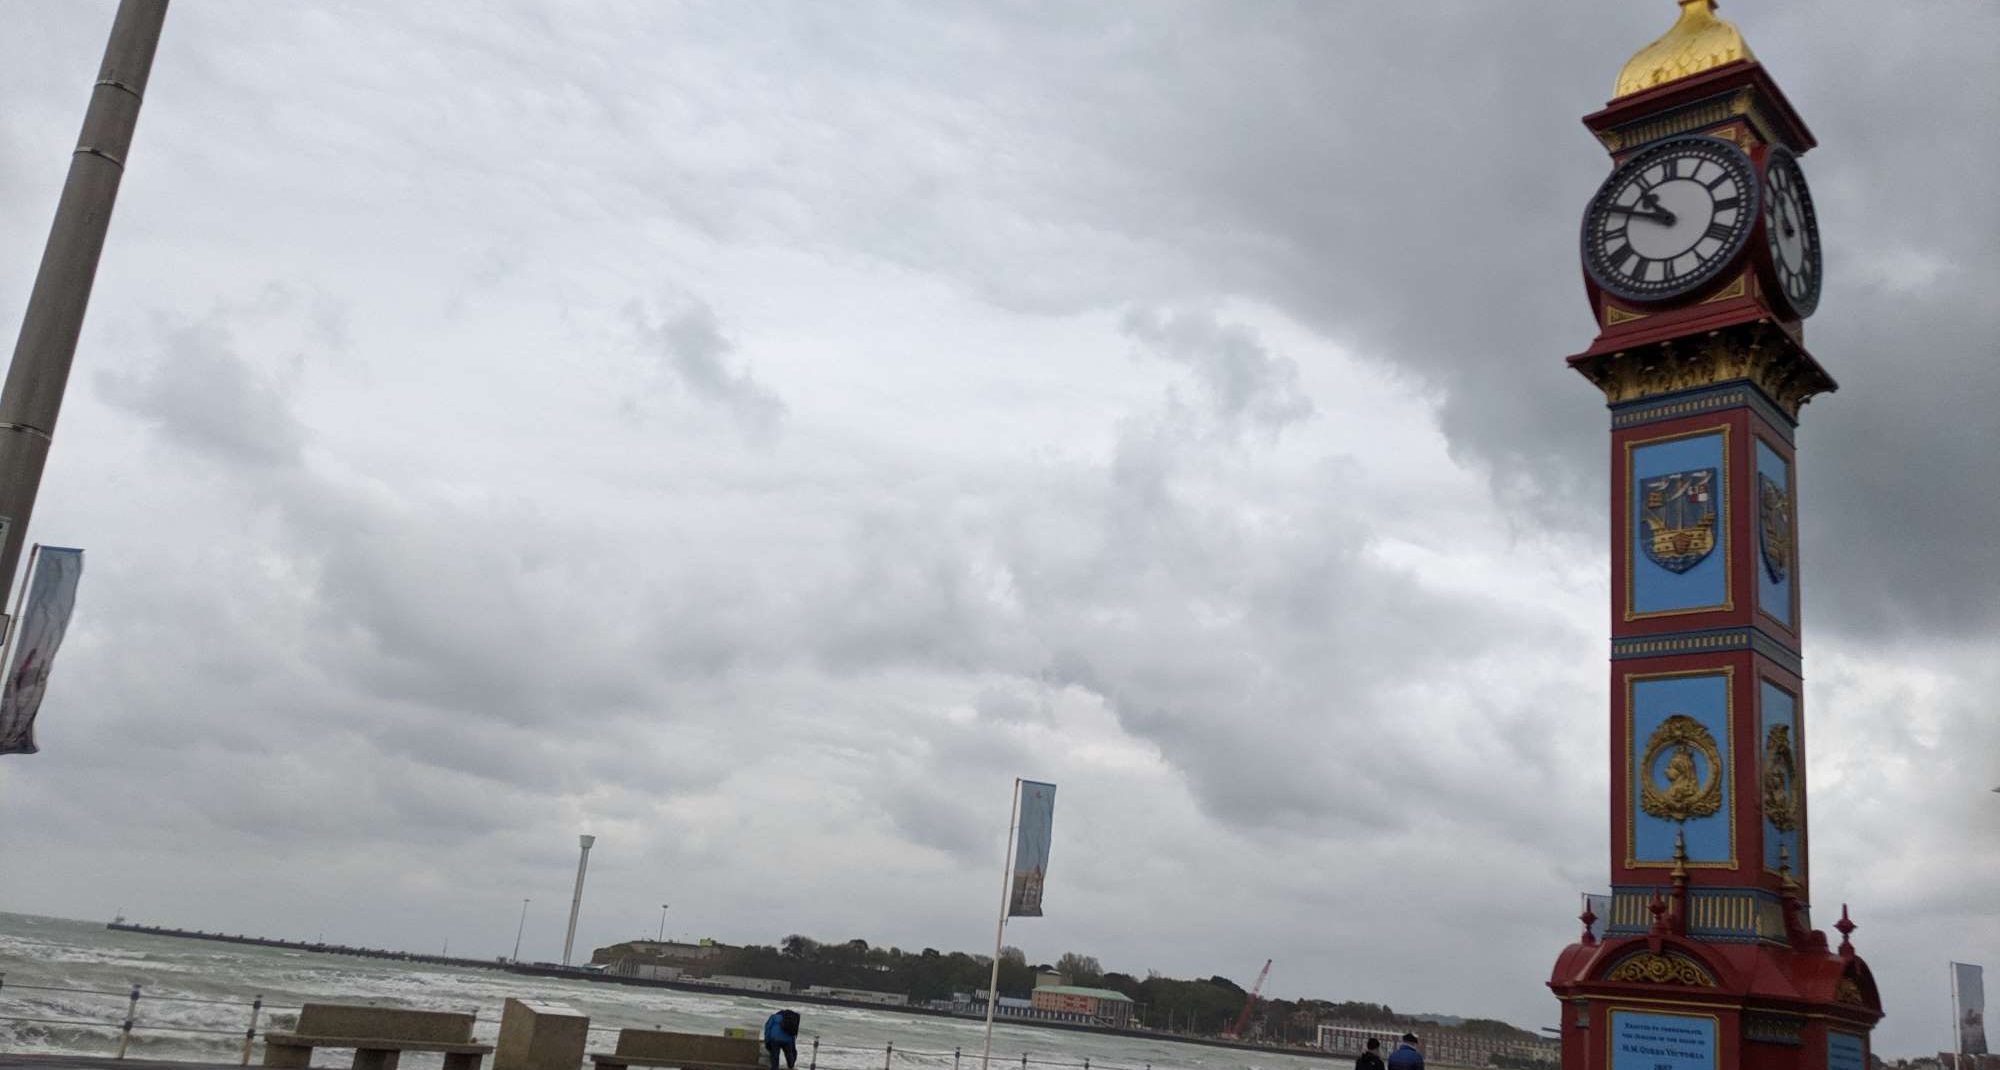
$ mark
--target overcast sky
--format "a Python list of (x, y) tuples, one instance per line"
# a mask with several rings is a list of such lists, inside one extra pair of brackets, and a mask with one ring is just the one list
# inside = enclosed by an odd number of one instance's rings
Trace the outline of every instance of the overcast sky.
[[(1059, 783), (1046, 917), (1009, 928), (1035, 960), (1077, 949), (1121, 970), (1249, 977), (1272, 956), (1272, 991), (1553, 1024), (1548, 969), (1577, 931), (1577, 891), (1606, 886), (1606, 415), (1600, 394), (1562, 364), (1593, 336), (1574, 248), (1577, 217), (1609, 164), (1576, 119), (1601, 106), (1624, 59), (1671, 24), (1672, 0), (1126, 3), (280, 3), (179, 0), (170, 13), (30, 538), (89, 550), (81, 600), (38, 730), (44, 754), (0, 759), (0, 909), (425, 948), (502, 955), (531, 896), (524, 956), (557, 957), (579, 831), (599, 836), (578, 941), (587, 947), (656, 931), (771, 943), (788, 933), (980, 951), (990, 939), (1011, 777)], [(1805, 160), (1827, 245), (1827, 292), (1807, 339), (1843, 389), (1808, 406), (1799, 438), (1815, 912), (1822, 928), (1849, 902), (1890, 1012), (1876, 1039), (1885, 1055), (1947, 1047), (1947, 958), (2000, 965), (2000, 686), (1995, 399), (2000, 396), (1999, 8), (1987, 0), (1731, 0), (1733, 17), (1824, 143)], [(111, 2), (0, 0), (0, 317), (12, 342), (109, 25)]]

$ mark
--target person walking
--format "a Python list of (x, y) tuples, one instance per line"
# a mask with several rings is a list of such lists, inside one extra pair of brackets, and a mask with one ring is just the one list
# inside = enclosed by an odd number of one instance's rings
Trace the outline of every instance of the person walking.
[(1387, 1070), (1424, 1070), (1425, 1062), (1420, 1048), (1421, 1040), (1413, 1033), (1406, 1032), (1402, 1037), (1399, 1045), (1387, 1060)]
[(1366, 1040), (1365, 1050), (1357, 1059), (1354, 1070), (1385, 1070), (1385, 1066), (1382, 1058), (1379, 1053), (1380, 1041), (1372, 1037)]
[(800, 1025), (800, 1017), (797, 1011), (788, 1009), (775, 1012), (766, 1020), (763, 1033), (765, 1046), (769, 1054), (771, 1070), (779, 1070), (781, 1053), (784, 1058), (784, 1070), (793, 1070), (796, 1064), (797, 1054), (796, 1041)]

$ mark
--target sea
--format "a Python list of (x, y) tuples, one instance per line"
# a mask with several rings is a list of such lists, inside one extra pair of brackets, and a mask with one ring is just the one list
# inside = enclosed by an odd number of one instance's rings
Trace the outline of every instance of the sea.
[[(504, 1000), (510, 997), (567, 1003), (591, 1018), (591, 1051), (610, 1051), (618, 1028), (641, 1027), (714, 1034), (730, 1026), (758, 1028), (783, 997), (758, 998), (360, 958), (111, 931), (103, 923), (0, 913), (0, 1052), (105, 1056), (117, 1053), (133, 985), (141, 991), (127, 1041), (128, 1057), (235, 1064), (240, 1060), (255, 998), (264, 1001), (257, 1032), (282, 1028), (303, 1002), (348, 1002), (477, 1013), (475, 1038), (492, 1043)], [(857, 1008), (802, 1005), (799, 1070), (978, 1070), (983, 1034), (981, 1022)], [(1330, 1063), (1309, 1057), (1000, 1024), (994, 1030), (992, 1068), (1132, 1070), (1328, 1070)], [(442, 1057), (410, 1053), (401, 1064), (409, 1070), (430, 1070)], [(315, 1052), (313, 1066), (345, 1067), (347, 1052)]]

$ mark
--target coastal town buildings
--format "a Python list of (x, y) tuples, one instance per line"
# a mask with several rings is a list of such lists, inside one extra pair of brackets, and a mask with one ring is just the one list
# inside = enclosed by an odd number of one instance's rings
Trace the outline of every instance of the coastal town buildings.
[(1030, 1003), (1035, 1009), (1069, 1015), (1076, 1015), (1086, 1020), (1118, 1028), (1130, 1027), (1134, 1002), (1127, 996), (1115, 990), (1058, 984), (1038, 986), (1031, 995)]

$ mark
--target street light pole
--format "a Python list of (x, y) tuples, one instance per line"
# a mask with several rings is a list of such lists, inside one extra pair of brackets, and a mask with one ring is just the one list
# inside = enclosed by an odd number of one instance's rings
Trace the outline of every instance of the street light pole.
[(519, 924), (517, 926), (517, 936), (512, 957), (513, 962), (518, 963), (521, 943), (525, 925), (525, 918), (530, 899), (525, 897), (522, 901), (522, 907)]
[(594, 835), (584, 834), (579, 836), (579, 840), (581, 849), (572, 904), (561, 964), (565, 967), (569, 966), (582, 897), (589, 853), (595, 841)]
[(658, 938), (658, 942), (664, 943), (664, 929), (667, 912), (669, 908), (669, 904), (661, 904), (662, 913)]
[(0, 591), (11, 590), (50, 447), (96, 272), (167, 9), (167, 0), (121, 0), (59, 201), (0, 396)]

